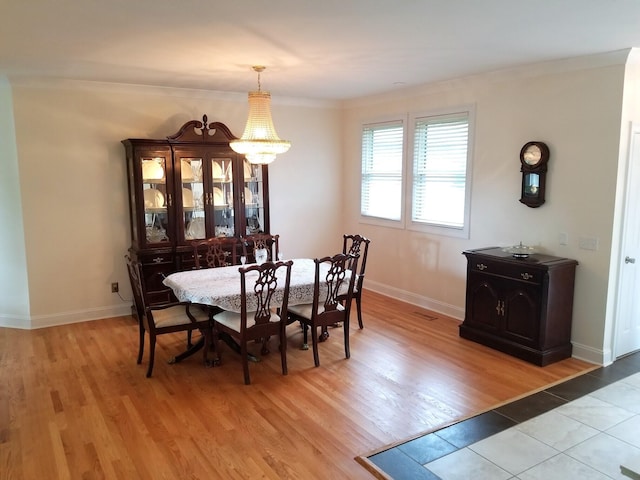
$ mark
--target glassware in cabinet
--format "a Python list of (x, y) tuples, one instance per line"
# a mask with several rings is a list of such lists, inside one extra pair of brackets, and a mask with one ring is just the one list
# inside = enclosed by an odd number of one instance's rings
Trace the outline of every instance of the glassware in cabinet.
[(206, 238), (205, 209), (204, 197), (203, 166), (203, 158), (196, 156), (180, 157), (180, 169), (182, 204), (182, 215), (181, 215), (184, 237), (186, 241), (202, 239)]
[(213, 208), (214, 222), (214, 235), (229, 237), (235, 236), (235, 216), (233, 182), (233, 159), (228, 157), (217, 157), (211, 159), (211, 166), (213, 187), (211, 195), (210, 202)]
[(265, 224), (265, 207), (264, 203), (265, 196), (263, 178), (263, 167), (260, 165), (254, 165), (245, 160), (243, 162), (244, 184), (244, 190), (243, 194), (246, 224), (245, 229), (245, 234), (252, 234), (266, 231)]
[(142, 190), (144, 214), (145, 240), (147, 244), (169, 242), (169, 219), (167, 205), (171, 198), (170, 193), (167, 189), (167, 158), (160, 156), (141, 156), (140, 161), (142, 176)]

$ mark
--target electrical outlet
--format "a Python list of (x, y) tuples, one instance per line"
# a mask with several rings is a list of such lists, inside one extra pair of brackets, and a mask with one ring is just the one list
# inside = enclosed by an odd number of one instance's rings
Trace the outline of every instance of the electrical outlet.
[(111, 292), (114, 293), (118, 293), (119, 291), (119, 286), (118, 282), (115, 282), (111, 283)]

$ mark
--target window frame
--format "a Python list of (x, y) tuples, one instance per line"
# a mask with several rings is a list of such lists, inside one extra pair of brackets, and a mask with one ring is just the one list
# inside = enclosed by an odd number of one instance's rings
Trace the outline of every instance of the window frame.
[[(362, 122), (360, 130), (360, 159), (359, 164), (360, 170), (359, 207), (360, 223), (399, 229), (404, 229), (406, 212), (405, 206), (406, 184), (407, 132), (407, 115), (396, 115), (370, 121)], [(378, 126), (382, 127), (396, 124), (402, 127), (402, 142), (401, 179), (400, 212), (400, 219), (397, 220), (388, 218), (366, 215), (362, 213), (363, 175), (362, 169), (363, 143), (363, 135), (365, 128), (369, 127)]]
[[(408, 123), (407, 171), (405, 198), (405, 208), (408, 213), (406, 224), (407, 230), (466, 239), (470, 239), (470, 222), (473, 152), (474, 139), (475, 111), (474, 105), (464, 105), (456, 108), (449, 108), (410, 113)], [(414, 209), (413, 200), (414, 164), (416, 127), (417, 122), (422, 119), (440, 117), (446, 118), (455, 116), (466, 113), (468, 122), (467, 161), (466, 161), (464, 210), (462, 227), (458, 227), (435, 223), (413, 221), (413, 213)]]
[[(407, 113), (403, 115), (393, 115), (369, 121), (362, 121), (360, 131), (360, 167), (359, 209), (360, 223), (405, 230), (466, 239), (470, 238), (471, 201), (475, 120), (475, 105), (469, 104), (454, 107)], [(467, 114), (468, 124), (467, 160), (465, 178), (465, 193), (463, 223), (461, 228), (444, 225), (413, 221), (413, 190), (415, 142), (415, 127), (418, 120), (430, 117), (446, 117), (463, 113)], [(363, 135), (365, 128), (377, 125), (389, 125), (394, 123), (401, 124), (403, 128), (403, 154), (401, 179), (400, 220), (395, 220), (372, 216), (362, 214), (363, 173), (362, 173)]]

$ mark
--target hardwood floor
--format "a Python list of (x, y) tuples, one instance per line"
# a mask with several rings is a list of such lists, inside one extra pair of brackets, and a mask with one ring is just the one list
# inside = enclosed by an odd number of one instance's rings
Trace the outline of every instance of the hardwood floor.
[(130, 316), (30, 331), (0, 328), (0, 470), (2, 479), (186, 479), (281, 479), (374, 478), (354, 458), (446, 425), (595, 368), (591, 365), (573, 358), (541, 368), (458, 337), (458, 321), (366, 291), (363, 296), (364, 331), (351, 327), (351, 359), (345, 360), (341, 329), (331, 329), (331, 338), (320, 346), (320, 368), (314, 368), (312, 352), (298, 350), (303, 335), (296, 325), (289, 326), (288, 356), (289, 376), (282, 376), (275, 338), (270, 342), (272, 353), (250, 366), (252, 385), (244, 386), (240, 358), (225, 347), (221, 367), (204, 368), (200, 354), (171, 366), (165, 361), (185, 348), (185, 334), (165, 335), (158, 339), (153, 377), (145, 379), (147, 351), (142, 365), (136, 365), (138, 327)]

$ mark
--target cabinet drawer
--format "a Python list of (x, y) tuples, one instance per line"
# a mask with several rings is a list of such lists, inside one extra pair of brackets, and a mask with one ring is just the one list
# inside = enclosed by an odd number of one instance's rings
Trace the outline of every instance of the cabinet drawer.
[(537, 284), (541, 284), (545, 272), (537, 268), (533, 268), (524, 262), (520, 265), (512, 263), (498, 262), (492, 261), (484, 258), (470, 257), (469, 264), (470, 271), (493, 275)]
[(141, 255), (140, 260), (143, 265), (155, 265), (172, 264), (174, 260), (173, 259), (173, 255), (171, 252), (161, 253), (163, 252), (159, 252), (146, 255)]
[(190, 251), (177, 254), (178, 262), (179, 262), (177, 266), (179, 271), (195, 269), (195, 265), (194, 254), (190, 249)]

